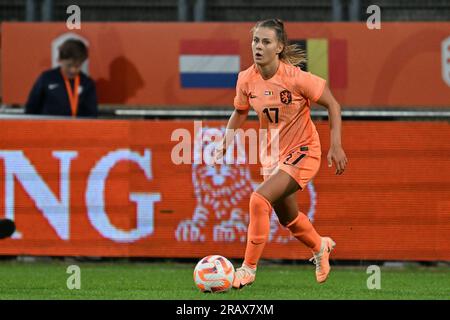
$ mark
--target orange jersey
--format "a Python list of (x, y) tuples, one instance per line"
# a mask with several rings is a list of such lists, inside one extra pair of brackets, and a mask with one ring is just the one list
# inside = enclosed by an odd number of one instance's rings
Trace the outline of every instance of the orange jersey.
[[(279, 156), (283, 157), (299, 146), (309, 146), (309, 152), (320, 157), (321, 153), (319, 137), (315, 126), (310, 117), (310, 101), (316, 102), (322, 94), (326, 83), (325, 80), (308, 72), (304, 72), (299, 68), (280, 61), (278, 69), (274, 76), (265, 81), (254, 64), (246, 70), (239, 73), (236, 89), (236, 95), (234, 101), (235, 109), (246, 110), (252, 107), (258, 115), (261, 129), (278, 129), (279, 141)], [(266, 148), (270, 149), (270, 140)]]

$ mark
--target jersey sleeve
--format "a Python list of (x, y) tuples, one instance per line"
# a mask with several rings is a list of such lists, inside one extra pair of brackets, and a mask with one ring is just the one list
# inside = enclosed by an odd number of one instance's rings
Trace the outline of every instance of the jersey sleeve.
[(239, 73), (237, 82), (236, 87), (236, 95), (234, 99), (234, 107), (239, 110), (248, 110), (250, 107), (248, 99), (248, 95), (246, 86), (243, 74)]
[(295, 78), (295, 82), (296, 87), (302, 96), (311, 100), (315, 102), (320, 98), (325, 88), (326, 80), (309, 72), (302, 71), (301, 69), (298, 69), (298, 73)]

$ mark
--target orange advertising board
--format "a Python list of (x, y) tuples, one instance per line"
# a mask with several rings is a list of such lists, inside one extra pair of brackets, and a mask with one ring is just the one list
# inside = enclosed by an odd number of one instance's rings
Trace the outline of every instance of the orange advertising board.
[[(253, 23), (82, 23), (82, 30), (67, 30), (64, 23), (2, 23), (1, 79), (3, 101), (7, 104), (24, 104), (34, 82), (41, 72), (51, 67), (56, 60), (56, 48), (63, 37), (76, 35), (85, 40), (90, 48), (89, 71), (96, 83), (100, 103), (133, 106), (231, 106), (235, 92), (234, 85), (238, 71), (246, 69), (252, 64), (250, 31)], [(383, 23), (380, 30), (369, 30), (364, 23), (286, 23), (288, 34), (293, 41), (304, 44), (308, 56), (308, 70), (326, 79), (334, 94), (342, 105), (360, 107), (382, 106), (405, 107), (450, 107), (450, 23)]]
[[(196, 127), (193, 121), (113, 121), (51, 120), (3, 120), (0, 129), (0, 215), (15, 219), (17, 230), (12, 239), (2, 240), (0, 253), (14, 255), (45, 255), (143, 257), (199, 257), (211, 254), (219, 254), (232, 258), (243, 258), (248, 218), (248, 203), (251, 191), (262, 181), (258, 164), (241, 164), (213, 167), (197, 162), (194, 153), (207, 145), (196, 134), (223, 128), (225, 121), (207, 121)], [(332, 236), (338, 244), (333, 259), (403, 260), (450, 260), (450, 125), (445, 122), (344, 122), (343, 141), (349, 160), (347, 171), (341, 176), (334, 175), (334, 170), (327, 167), (325, 155), (329, 146), (329, 131), (327, 122), (316, 122), (322, 142), (323, 159), (319, 173), (306, 189), (298, 194), (299, 207), (309, 216), (319, 233)], [(284, 229), (272, 214), (270, 238), (262, 257), (282, 259), (307, 259), (311, 253)], [(173, 150), (181, 141), (171, 138), (176, 131), (190, 134), (193, 140), (183, 140), (190, 147), (191, 163), (175, 164)], [(246, 123), (246, 130), (259, 128), (256, 120)]]

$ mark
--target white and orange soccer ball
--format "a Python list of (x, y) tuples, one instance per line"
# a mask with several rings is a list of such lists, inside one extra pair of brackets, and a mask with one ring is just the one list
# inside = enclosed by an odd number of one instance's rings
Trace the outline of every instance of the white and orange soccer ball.
[(209, 255), (200, 260), (195, 267), (193, 276), (196, 286), (203, 292), (225, 292), (231, 289), (235, 271), (231, 262), (223, 256), (217, 255)]

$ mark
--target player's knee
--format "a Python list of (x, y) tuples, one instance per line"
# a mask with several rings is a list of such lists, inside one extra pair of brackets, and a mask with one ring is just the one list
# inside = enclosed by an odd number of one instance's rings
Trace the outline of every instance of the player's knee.
[(253, 192), (251, 195), (250, 200), (250, 215), (253, 215), (261, 213), (266, 214), (270, 214), (272, 207), (271, 203), (267, 200), (264, 196), (257, 192)]

